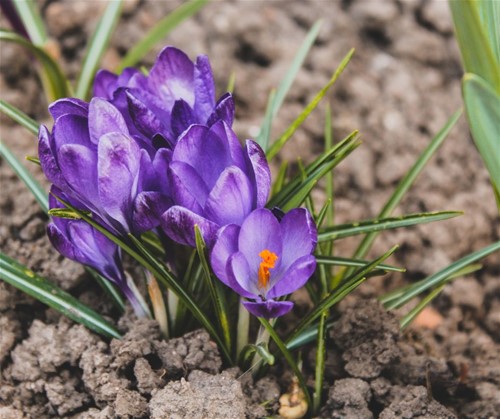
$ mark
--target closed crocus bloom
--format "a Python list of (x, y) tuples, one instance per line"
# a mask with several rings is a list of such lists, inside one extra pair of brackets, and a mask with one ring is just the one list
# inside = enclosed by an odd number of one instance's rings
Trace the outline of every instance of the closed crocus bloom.
[[(176, 48), (168, 46), (161, 51), (148, 75), (143, 74), (135, 69), (127, 68), (119, 76), (104, 70), (97, 73), (94, 84), (94, 95), (111, 101), (124, 115), (131, 133), (138, 136), (145, 143), (150, 142), (152, 147), (166, 146), (173, 147), (179, 135), (192, 124), (212, 125), (216, 121), (222, 118), (227, 124), (232, 125), (234, 114), (234, 103), (231, 95), (227, 93), (216, 103), (215, 96), (215, 85), (208, 57), (199, 55), (194, 64), (185, 53)], [(152, 144), (151, 139), (156, 140)]]
[(139, 146), (129, 133), (126, 123), (118, 109), (103, 99), (95, 98), (88, 104), (77, 99), (61, 99), (49, 107), (55, 121), (52, 133), (43, 125), (39, 132), (39, 155), (42, 168), (50, 181), (69, 196), (81, 202), (88, 208), (100, 216), (115, 233), (122, 233), (142, 231), (154, 227), (160, 220), (154, 220), (150, 212), (152, 207), (161, 214), (169, 205), (167, 184), (159, 181), (162, 173), (164, 179), (170, 155), (170, 150), (161, 150), (151, 158), (150, 154)]
[(210, 247), (219, 228), (228, 224), (240, 225), (251, 211), (257, 208), (262, 208), (266, 204), (270, 188), (270, 170), (263, 150), (253, 141), (247, 140), (244, 149), (231, 128), (222, 120), (209, 127), (193, 124), (179, 139), (173, 152), (168, 172), (173, 205), (161, 216), (161, 225), (168, 236), (181, 244), (195, 245), (194, 225), (198, 225), (206, 243)]
[(230, 224), (220, 229), (211, 253), (211, 265), (215, 274), (223, 283), (248, 300), (243, 302), (248, 311), (257, 316), (267, 318), (277, 317), (285, 314), (292, 309), (293, 303), (289, 301), (276, 301), (276, 298), (290, 294), (304, 285), (314, 272), (316, 265), (316, 260), (312, 254), (317, 242), (317, 234), (316, 227), (308, 211), (301, 208), (290, 210), (280, 221), (270, 210), (262, 208), (254, 211), (245, 219), (241, 226)]
[[(122, 267), (121, 250), (117, 245), (84, 221), (54, 217), (47, 227), (48, 236), (52, 244), (58, 252), (69, 259), (79, 262), (94, 269), (120, 289), (130, 302), (138, 316), (143, 316), (147, 314), (145, 306), (138, 295), (132, 282), (127, 279)], [(86, 210), (84, 205), (64, 195), (64, 193), (53, 186), (49, 198), (50, 209), (63, 207), (54, 197), (54, 194), (66, 200), (79, 209)]]

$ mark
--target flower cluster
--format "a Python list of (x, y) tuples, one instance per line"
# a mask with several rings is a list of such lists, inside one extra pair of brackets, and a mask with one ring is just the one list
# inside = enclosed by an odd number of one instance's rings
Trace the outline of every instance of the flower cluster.
[[(269, 318), (284, 315), (294, 304), (279, 298), (291, 293), (303, 285), (315, 270), (316, 262), (312, 254), (316, 244), (316, 228), (309, 213), (303, 209), (295, 209), (285, 214), (265, 208), (270, 191), (271, 175), (264, 151), (253, 140), (246, 140), (244, 148), (233, 131), (234, 101), (228, 92), (216, 102), (214, 81), (208, 58), (200, 55), (194, 64), (181, 50), (167, 46), (160, 54), (148, 75), (130, 67), (118, 75), (102, 70), (96, 75), (93, 97), (89, 103), (73, 98), (60, 99), (48, 108), (55, 122), (51, 132), (42, 126), (39, 133), (39, 153), (41, 166), (52, 185), (52, 194), (70, 203), (78, 209), (91, 212), (94, 219), (115, 235), (141, 234), (147, 231), (162, 232), (174, 242), (195, 247), (195, 225), (199, 228), (208, 247), (213, 271), (222, 282), (246, 299), (245, 307), (255, 315)], [(120, 250), (115, 244), (82, 220), (55, 218), (48, 228), (49, 237), (60, 254), (92, 267), (118, 286), (130, 300), (139, 315), (143, 313), (123, 270)], [(51, 209), (62, 206), (56, 199), (50, 198)]]

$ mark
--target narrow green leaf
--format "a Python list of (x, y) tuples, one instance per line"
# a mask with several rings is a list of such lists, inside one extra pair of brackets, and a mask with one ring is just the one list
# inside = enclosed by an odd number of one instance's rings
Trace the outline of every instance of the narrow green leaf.
[[(312, 342), (317, 339), (319, 330), (319, 324), (315, 324), (305, 329), (301, 332), (294, 338), (287, 341), (286, 345), (289, 350), (292, 351)], [(333, 321), (329, 321), (326, 325), (326, 329), (328, 330), (332, 328), (334, 323)]]
[(60, 98), (70, 96), (67, 81), (62, 72), (58, 64), (47, 54), (43, 48), (35, 45), (30, 42), (23, 37), (11, 31), (0, 29), (0, 40), (13, 42), (26, 48), (40, 61), (42, 68), (40, 72), (40, 76), (49, 102), (54, 101)]
[(288, 167), (288, 161), (285, 160), (281, 163), (279, 171), (272, 186), (271, 195), (273, 197), (281, 191), (283, 187), (286, 178), (286, 174)]
[(230, 326), (227, 314), (227, 305), (223, 291), (219, 286), (219, 282), (214, 283), (211, 273), (211, 271), (205, 256), (206, 246), (200, 231), (199, 227), (195, 224), (195, 237), (197, 253), (200, 260), (207, 286), (209, 290), (211, 298), (219, 323), (220, 329), (224, 338), (226, 346), (231, 353), (232, 341), (231, 339)]
[[(426, 165), (442, 144), (449, 133), (456, 124), (462, 113), (462, 109), (453, 114), (431, 141), (408, 172), (401, 180), (396, 188), (376, 218), (384, 218), (390, 215), (400, 202), (421, 172)], [(371, 232), (364, 237), (354, 254), (352, 258), (363, 258), (368, 252), (377, 236), (378, 232)], [(353, 272), (347, 269), (346, 274), (348, 275)]]
[(448, 281), (452, 275), (458, 271), (479, 260), (497, 251), (500, 251), (500, 241), (492, 244), (466, 256), (451, 264), (445, 268), (430, 276), (414, 284), (406, 289), (403, 295), (396, 299), (392, 299), (386, 303), (382, 297), (382, 301), (387, 309), (392, 309), (401, 307), (413, 298), (426, 291), (434, 287), (439, 286), (444, 282)]
[(479, 9), (479, 15), (486, 29), (490, 44), (498, 65), (500, 66), (500, 2), (496, 0), (483, 1), (485, 0), (477, 2), (477, 6)]
[(14, 5), (20, 17), (32, 43), (38, 46), (44, 46), (48, 40), (48, 37), (43, 19), (35, 4), (34, 0), (14, 0)]
[(121, 62), (118, 70), (121, 71), (126, 67), (133, 66), (143, 58), (157, 43), (161, 41), (176, 27), (182, 22), (197, 12), (206, 4), (208, 0), (193, 0), (186, 2), (170, 13), (152, 28), (141, 41), (137, 42), (127, 53)]
[(397, 250), (398, 246), (395, 246), (384, 254), (359, 270), (351, 277), (346, 279), (346, 282), (339, 288), (332, 291), (325, 297), (304, 317), (301, 320), (288, 337), (287, 342), (289, 342), (296, 338), (302, 331), (319, 317), (324, 311), (329, 309), (334, 305), (340, 301), (368, 278), (368, 274), (375, 270), (378, 265), (389, 257)]
[(269, 160), (271, 160), (281, 149), (316, 107), (336, 81), (347, 65), (354, 53), (354, 49), (351, 49), (341, 62), (339, 66), (329, 81), (318, 93), (313, 99), (304, 109), (302, 112), (277, 140), (271, 146), (266, 153)]
[[(65, 208), (53, 208), (48, 210), (48, 215), (51, 216), (61, 218), (78, 220), (81, 219), (80, 215), (72, 210)], [(90, 217), (92, 216), (91, 212), (89, 211), (81, 211), (83, 212)]]
[(258, 319), (267, 331), (284, 357), (288, 364), (293, 370), (294, 374), (297, 378), (300, 386), (306, 398), (307, 404), (309, 408), (312, 406), (311, 402), (311, 398), (303, 375), (289, 350), (268, 321), (264, 318), (258, 317)]
[(102, 57), (108, 45), (114, 30), (120, 17), (122, 6), (122, 0), (115, 0), (109, 2), (102, 16), (97, 25), (93, 35), (87, 47), (86, 53), (82, 63), (81, 69), (76, 88), (76, 97), (83, 99), (87, 99), (87, 95)]
[(106, 279), (93, 269), (87, 266), (85, 268), (87, 272), (89, 272), (99, 285), (105, 292), (110, 298), (116, 307), (123, 313), (125, 310), (125, 303), (120, 293), (116, 287), (110, 281)]
[[(326, 256), (316, 256), (316, 260), (318, 264), (352, 267), (355, 268), (364, 266), (369, 262), (364, 260), (347, 258), (340, 257)], [(376, 266), (377, 269), (383, 270), (387, 272), (406, 272), (407, 269), (384, 264)]]
[(489, 172), (493, 184), (496, 190), (500, 192), (500, 95), (495, 92), (483, 79), (473, 74), (467, 73), (463, 79), (463, 92), (467, 115), (472, 134), (476, 145)]
[[(330, 210), (327, 215), (327, 225), (332, 226), (334, 223), (335, 210), (334, 187), (334, 174), (332, 170), (326, 177), (326, 185), (325, 190), (327, 198), (331, 200), (332, 203), (330, 207)], [(331, 107), (328, 102), (326, 106), (325, 117), (325, 126), (324, 130), (325, 134), (325, 152), (333, 148), (333, 139), (332, 116)], [(331, 248), (329, 254), (334, 250)]]
[(233, 93), (234, 91), (236, 80), (236, 71), (232, 71), (228, 80), (227, 86), (226, 87), (226, 91), (229, 93)]
[(26, 160), (39, 166), (41, 166), (41, 165), (40, 161), (38, 157), (30, 156), (26, 156), (25, 158)]
[(417, 316), (425, 307), (431, 303), (434, 298), (438, 296), (443, 289), (446, 284), (444, 283), (433, 290), (425, 297), (408, 313), (400, 320), (400, 325), (401, 329), (405, 329)]
[(47, 194), (44, 190), (40, 185), (29, 172), (16, 157), (7, 147), (0, 138), (0, 154), (12, 168), (33, 194), (35, 198), (38, 202), (44, 212), (48, 212), (48, 198)]
[(121, 336), (118, 330), (97, 313), (46, 279), (38, 275), (26, 267), (20, 264), (15, 260), (0, 252), (0, 278), (15, 287), (61, 313), (71, 319), (85, 326), (94, 331), (107, 337), (120, 339)]
[(435, 212), (411, 214), (397, 217), (369, 220), (350, 224), (341, 224), (321, 230), (318, 236), (318, 241), (322, 242), (330, 240), (335, 240), (346, 237), (373, 232), (411, 226), (424, 223), (428, 223), (452, 218), (464, 214), (459, 211), (444, 211), (442, 212)]
[(268, 146), (272, 122), (282, 105), (286, 96), (304, 61), (318, 35), (321, 25), (321, 21), (317, 21), (311, 28), (305, 38), (302, 44), (298, 50), (289, 68), (274, 94), (270, 95), (268, 107), (262, 128), (256, 140), (263, 149), (267, 150)]
[(312, 410), (314, 414), (318, 414), (321, 406), (321, 397), (323, 390), (324, 375), (326, 356), (326, 347), (327, 331), (326, 327), (329, 310), (325, 310), (320, 317), (318, 328), (317, 349), (316, 354), (315, 377), (315, 381), (313, 397), (313, 403)]
[(485, 27), (482, 23), (479, 15), (478, 2), (474, 0), (467, 0), (455, 1), (451, 0), (449, 3), (454, 23), (456, 35), (466, 72), (473, 73), (483, 78), (489, 84), (493, 87), (497, 94), (500, 94), (500, 72)]
[(23, 112), (17, 108), (10, 104), (0, 99), (0, 111), (25, 128), (34, 135), (38, 135), (39, 124)]

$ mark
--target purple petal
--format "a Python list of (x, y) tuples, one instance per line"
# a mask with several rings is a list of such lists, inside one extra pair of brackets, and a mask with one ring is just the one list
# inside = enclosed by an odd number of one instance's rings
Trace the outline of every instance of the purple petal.
[(75, 254), (75, 250), (74, 246), (63, 233), (54, 223), (50, 223), (47, 227), (47, 234), (50, 241), (54, 248), (62, 255), (67, 258), (72, 260), (77, 261)]
[(129, 133), (127, 126), (123, 117), (119, 110), (114, 106), (112, 104), (101, 98), (93, 98), (90, 103), (89, 108), (89, 128), (91, 141), (96, 144), (98, 144), (100, 137), (108, 133), (117, 132), (125, 134)]
[(238, 251), (237, 245), (240, 228), (239, 226), (232, 224), (224, 227), (219, 230), (212, 250), (210, 258), (211, 266), (215, 274), (225, 285), (229, 286), (229, 281), (226, 272), (227, 263), (230, 256)]
[(185, 53), (180, 50), (173, 47), (166, 47), (160, 53), (148, 77), (148, 85), (151, 91), (159, 95), (164, 102), (164, 107), (169, 110), (177, 99), (181, 99), (185, 100), (192, 107), (195, 101), (193, 81), (194, 73), (194, 65)]
[(209, 249), (211, 248), (214, 242), (218, 228), (216, 224), (200, 216), (185, 208), (178, 206), (173, 206), (164, 213), (161, 218), (161, 225), (166, 234), (173, 240), (181, 244), (188, 245), (192, 247), (196, 247), (195, 239), (194, 226), (197, 225), (200, 229), (202, 236)]
[(223, 139), (225, 148), (228, 150), (228, 154), (225, 160), (226, 162), (226, 166), (231, 165), (235, 165), (244, 171), (247, 170), (244, 153), (240, 141), (228, 124), (221, 120), (210, 127), (209, 133), (207, 141), (214, 141), (212, 137)]
[(221, 97), (217, 103), (213, 112), (210, 116), (207, 123), (208, 127), (212, 125), (219, 120), (223, 120), (228, 126), (232, 126), (234, 118), (235, 107), (233, 98), (230, 93), (227, 93)]
[(240, 295), (247, 298), (257, 298), (259, 291), (257, 287), (257, 277), (252, 273), (247, 260), (242, 252), (236, 252), (229, 257), (226, 267), (226, 277), (228, 281), (227, 285)]
[(113, 100), (113, 94), (117, 87), (118, 76), (110, 71), (100, 69), (96, 74), (94, 79), (93, 88), (93, 95), (96, 97), (100, 97), (109, 100)]
[(84, 146), (76, 144), (66, 144), (61, 147), (59, 151), (59, 162), (62, 173), (68, 184), (76, 194), (82, 198), (86, 203), (91, 202), (97, 203), (99, 200), (97, 190), (97, 155), (91, 150)]
[(131, 200), (135, 195), (137, 187), (136, 180), (140, 163), (141, 155), (140, 149), (134, 141), (127, 136), (120, 133), (114, 132), (101, 137), (98, 146), (98, 186), (100, 202), (106, 212), (123, 226), (127, 229), (128, 223), (128, 214), (131, 213)]
[(252, 202), (253, 188), (247, 176), (237, 166), (230, 166), (223, 171), (216, 184), (210, 193), (206, 201), (205, 208), (205, 216), (220, 225), (233, 224), (241, 225), (246, 216), (252, 211)]
[(130, 92), (126, 92), (128, 107), (131, 116), (136, 128), (143, 134), (148, 137), (151, 137), (158, 133), (162, 133), (166, 130), (163, 124), (157, 117), (143, 102), (138, 99)]
[(134, 228), (134, 232), (141, 233), (157, 227), (160, 225), (160, 217), (172, 204), (171, 199), (159, 192), (154, 192), (150, 191), (140, 193), (137, 197), (134, 204), (134, 213), (133, 218)]
[[(88, 126), (88, 118), (76, 115), (66, 114), (59, 117), (56, 122), (53, 129), (53, 151), (58, 155), (62, 146), (68, 144), (78, 144), (89, 148), (93, 147), (90, 141)], [(55, 160), (59, 160), (57, 156)]]
[(247, 140), (246, 144), (247, 156), (250, 164), (253, 170), (254, 180), (256, 187), (256, 207), (261, 208), (266, 205), (270, 190), (271, 180), (271, 175), (269, 166), (264, 152), (258, 144), (251, 140)]
[(183, 206), (192, 211), (198, 213), (203, 213), (203, 208), (209, 193), (208, 187), (195, 169), (189, 165), (179, 161), (173, 161), (170, 166), (170, 170), (168, 171), (172, 197), (176, 204)]
[(207, 56), (202, 55), (197, 57), (197, 59), (194, 71), (194, 84), (195, 96), (194, 111), (198, 118), (198, 123), (206, 124), (208, 118), (214, 109), (215, 103), (215, 85), (209, 60)]
[(88, 104), (82, 100), (75, 98), (64, 98), (56, 101), (49, 106), (49, 111), (55, 121), (61, 116), (66, 114), (70, 114), (84, 117), (88, 117)]
[[(258, 277), (258, 270), (262, 259), (258, 254), (266, 249), (274, 253), (278, 256), (275, 269), (278, 271), (281, 263), (282, 247), (282, 238), (281, 229), (279, 223), (270, 210), (266, 209), (257, 209), (250, 214), (245, 220), (241, 227), (238, 245), (239, 250), (245, 255), (256, 282)], [(274, 273), (271, 270), (271, 275)]]
[(279, 317), (288, 313), (293, 307), (294, 303), (289, 301), (278, 301), (269, 300), (262, 302), (254, 302), (244, 301), (243, 304), (248, 311), (255, 316), (262, 317), (267, 319)]
[(292, 293), (293, 292), (302, 287), (313, 274), (316, 267), (316, 258), (312, 255), (306, 255), (295, 261), (283, 274), (277, 283), (271, 284), (271, 288), (268, 292), (266, 296), (270, 298), (275, 298)]
[(197, 122), (195, 119), (195, 116), (192, 109), (186, 101), (181, 99), (176, 101), (173, 107), (171, 117), (171, 128), (174, 139), (176, 139), (191, 125)]
[(282, 269), (288, 269), (289, 266), (302, 256), (309, 255), (313, 252), (317, 241), (317, 233), (315, 223), (307, 210), (302, 208), (296, 208), (288, 212), (283, 218), (281, 222), (281, 226), (283, 237), (283, 246)]
[(39, 131), (38, 140), (39, 138), (38, 150), (39, 158), (42, 169), (48, 180), (59, 187), (65, 189), (69, 188), (63, 176), (50, 147), (50, 134), (48, 130), (45, 126), (41, 125)]

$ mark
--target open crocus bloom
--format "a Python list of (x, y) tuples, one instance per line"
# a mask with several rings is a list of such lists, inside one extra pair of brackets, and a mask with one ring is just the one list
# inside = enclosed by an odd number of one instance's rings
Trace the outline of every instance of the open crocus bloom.
[(201, 125), (192, 125), (180, 138), (173, 152), (168, 172), (171, 195), (174, 205), (161, 216), (161, 226), (170, 238), (182, 244), (195, 245), (194, 225), (198, 225), (206, 243), (210, 248), (219, 228), (228, 224), (240, 225), (253, 209), (265, 207), (270, 188), (270, 170), (263, 150), (253, 141), (247, 140), (245, 149), (242, 148), (236, 135), (224, 121), (218, 121), (209, 128)]
[(216, 276), (226, 285), (242, 296), (253, 301), (244, 301), (244, 306), (255, 316), (270, 318), (282, 316), (292, 309), (293, 303), (289, 301), (276, 301), (275, 299), (291, 293), (303, 286), (315, 271), (316, 261), (312, 254), (317, 242), (316, 226), (307, 210), (299, 208), (290, 211), (279, 221), (270, 210), (262, 208), (254, 211), (245, 219), (241, 226), (230, 224), (220, 229), (211, 254), (211, 265)]
[(231, 126), (233, 122), (234, 112), (234, 103), (231, 95), (227, 92), (216, 104), (215, 97), (215, 85), (208, 57), (199, 55), (194, 64), (185, 53), (175, 47), (167, 46), (160, 52), (155, 63), (147, 76), (135, 69), (127, 68), (119, 76), (102, 69), (97, 73), (94, 84), (94, 95), (106, 99), (115, 105), (125, 117), (131, 133), (146, 143), (154, 138), (157, 143), (152, 146), (156, 147), (164, 141), (163, 145), (173, 147), (179, 135), (192, 124), (212, 125), (216, 121), (221, 119)]
[(123, 117), (117, 108), (103, 99), (94, 98), (89, 104), (77, 99), (62, 99), (52, 104), (49, 109), (55, 121), (52, 133), (44, 126), (39, 127), (39, 155), (42, 168), (48, 179), (68, 196), (80, 202), (93, 212), (99, 215), (112, 231), (119, 234), (130, 232), (140, 232), (155, 227), (160, 221), (153, 216), (156, 210), (161, 215), (171, 203), (168, 199), (168, 187), (164, 179), (170, 156), (170, 150), (163, 149), (151, 157), (147, 151), (141, 148), (130, 135)]

